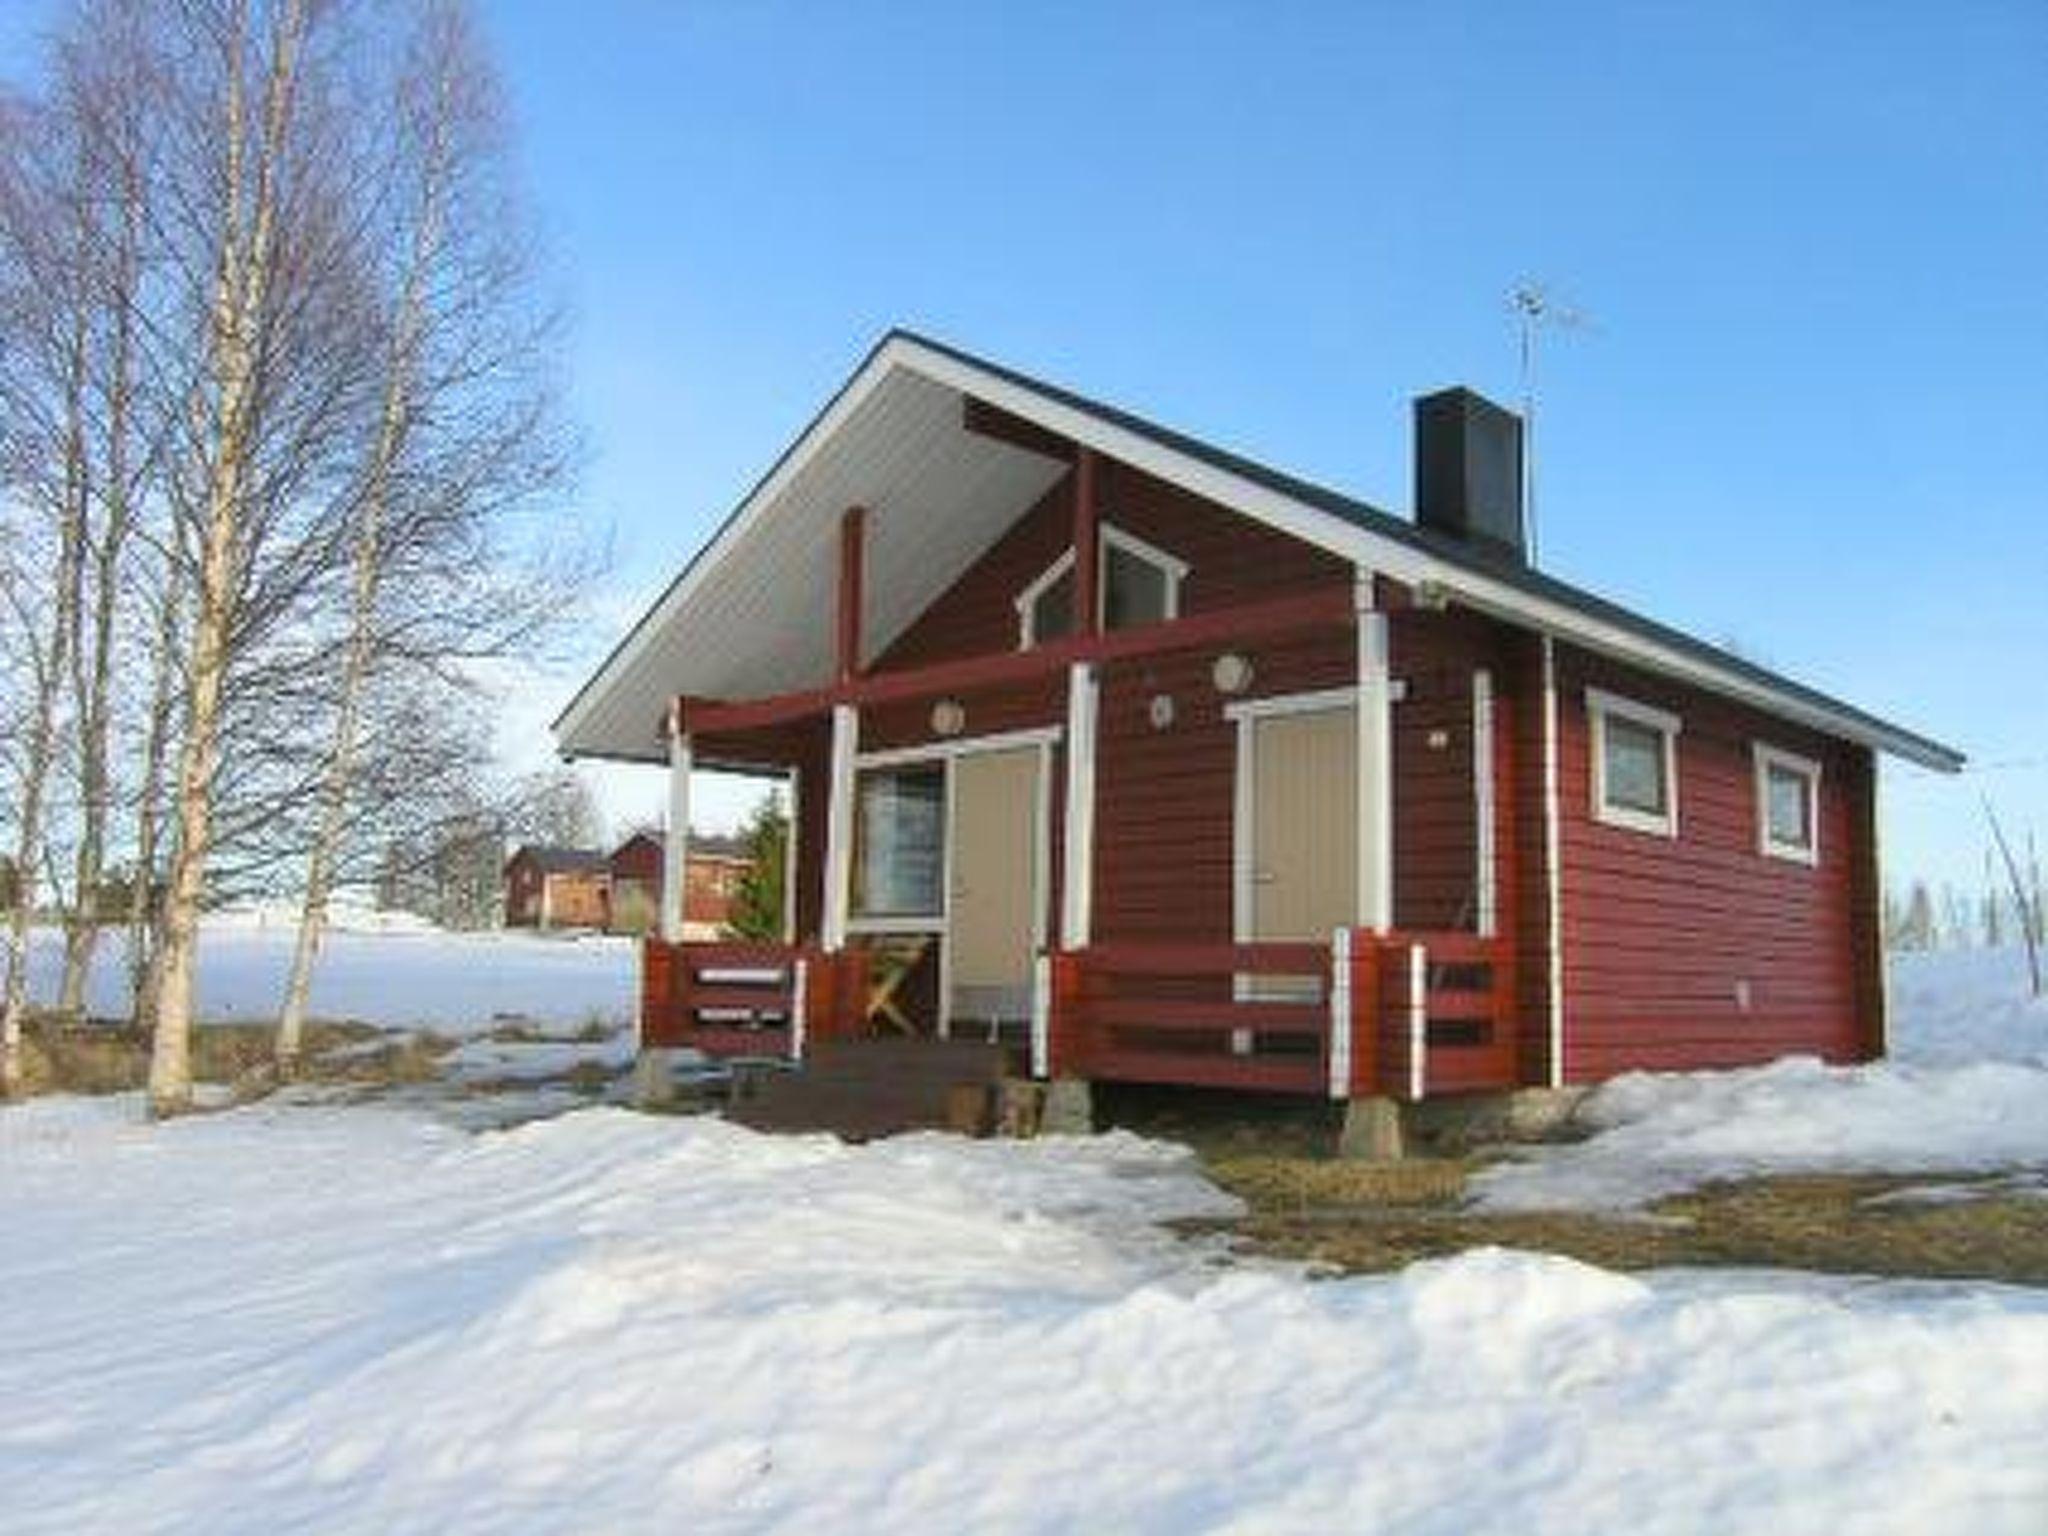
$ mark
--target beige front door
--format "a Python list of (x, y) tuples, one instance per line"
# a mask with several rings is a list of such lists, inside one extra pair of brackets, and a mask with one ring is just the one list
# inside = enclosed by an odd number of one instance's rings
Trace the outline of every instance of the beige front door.
[(1247, 823), (1238, 827), (1246, 890), (1240, 922), (1254, 941), (1327, 940), (1334, 929), (1355, 924), (1357, 913), (1358, 845), (1357, 734), (1354, 710), (1348, 706), (1254, 717), (1241, 727), (1252, 734), (1241, 767), (1250, 776)]
[(954, 760), (950, 904), (947, 929), (949, 977), (955, 1013), (962, 1023), (1027, 1016), (1039, 911), (1043, 898), (1039, 883), (1041, 753), (1035, 747), (965, 754)]

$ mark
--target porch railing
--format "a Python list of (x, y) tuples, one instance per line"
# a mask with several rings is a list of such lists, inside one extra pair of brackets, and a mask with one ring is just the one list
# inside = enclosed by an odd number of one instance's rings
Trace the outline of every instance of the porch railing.
[[(1518, 1082), (1514, 965), (1509, 940), (1452, 932), (1376, 934), (1348, 929), (1327, 942), (1224, 944), (1119, 941), (1045, 956), (1033, 1069), (1048, 1075), (1350, 1097), (1385, 1095), (1404, 1099), (1508, 1087)], [(869, 959), (858, 947), (832, 954), (813, 947), (719, 942), (674, 944), (651, 938), (643, 946), (641, 1013), (643, 1045), (692, 1047), (714, 1055), (801, 1059), (814, 1041), (864, 1029)]]
[(642, 1046), (695, 1048), (711, 1055), (801, 1058), (810, 1042), (844, 1031), (858, 979), (852, 968), (859, 958), (849, 952), (833, 955), (811, 947), (741, 942), (671, 943), (653, 937), (643, 941), (640, 1009)]
[(1102, 945), (1052, 956), (1051, 1070), (1057, 1073), (1130, 1081), (1318, 1093), (1325, 1084), (1330, 1014), (1324, 990), (1330, 971), (1330, 945), (1309, 943), (1226, 944), (1135, 943)]
[(1054, 1074), (1187, 1085), (1323, 1093), (1340, 1098), (1386, 1095), (1405, 1099), (1513, 1086), (1518, 1075), (1513, 965), (1508, 941), (1462, 933), (1370, 933), (1346, 930), (1330, 942), (1193, 945), (1173, 943), (1109, 944), (1051, 956), (1047, 1067)]

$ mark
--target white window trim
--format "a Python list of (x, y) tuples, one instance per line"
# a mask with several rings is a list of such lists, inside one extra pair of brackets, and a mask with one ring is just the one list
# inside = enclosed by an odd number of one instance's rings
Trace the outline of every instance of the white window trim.
[[(1759, 851), (1765, 856), (1812, 866), (1818, 866), (1820, 855), (1820, 800), (1821, 766), (1818, 761), (1762, 742), (1754, 742), (1753, 750)], [(1774, 768), (1793, 773), (1802, 779), (1805, 787), (1809, 838), (1805, 845), (1783, 842), (1772, 836), (1769, 811), (1769, 774)]]
[[(860, 773), (906, 767), (936, 767), (941, 776), (939, 904), (937, 912), (900, 914), (867, 914), (859, 911), (851, 876), (855, 867), (852, 845), (857, 839), (857, 831), (849, 831), (849, 890), (846, 932), (856, 935), (919, 934), (944, 935), (950, 920), (950, 893), (953, 784), (950, 755), (926, 753), (911, 757), (896, 757), (875, 753), (882, 761), (857, 762), (854, 772), (856, 782)], [(851, 819), (857, 828), (858, 809)]]
[[(1191, 568), (1187, 562), (1105, 520), (1098, 525), (1097, 623), (1101, 624), (1107, 605), (1107, 555), (1113, 549), (1132, 555), (1159, 570), (1165, 578), (1166, 620), (1180, 617), (1180, 588)], [(1013, 599), (1018, 613), (1019, 649), (1027, 650), (1037, 643), (1033, 622), (1033, 611), (1039, 598), (1073, 568), (1076, 559), (1071, 545)]]
[[(1592, 815), (1596, 821), (1628, 830), (1675, 839), (1679, 834), (1679, 791), (1677, 741), (1683, 722), (1676, 714), (1590, 686), (1584, 692), (1590, 727), (1590, 742)], [(1609, 804), (1606, 790), (1606, 721), (1611, 715), (1658, 732), (1662, 740), (1667, 808), (1661, 815)]]
[(855, 760), (858, 770), (930, 762), (979, 753), (1007, 751), (1022, 747), (1058, 743), (1064, 734), (1063, 725), (1040, 726), (970, 737), (946, 738), (899, 748), (878, 749), (857, 754)]

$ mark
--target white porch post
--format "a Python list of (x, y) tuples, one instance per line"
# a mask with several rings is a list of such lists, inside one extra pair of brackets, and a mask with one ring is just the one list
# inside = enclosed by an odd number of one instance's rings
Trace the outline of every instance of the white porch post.
[(1092, 927), (1097, 727), (1100, 681), (1093, 663), (1077, 662), (1070, 666), (1066, 756), (1061, 947), (1070, 951), (1088, 946)]
[(669, 775), (667, 801), (667, 830), (662, 870), (661, 936), (670, 943), (681, 943), (684, 936), (687, 855), (690, 819), (690, 781), (692, 769), (692, 745), (688, 733), (680, 729), (680, 715), (672, 719), (669, 737)]
[(1355, 572), (1354, 598), (1357, 642), (1357, 724), (1358, 925), (1383, 934), (1393, 925), (1393, 809), (1392, 696), (1387, 615), (1377, 607), (1373, 571), (1359, 566)]
[(1565, 1080), (1561, 854), (1559, 706), (1554, 638), (1546, 631), (1541, 638), (1543, 732), (1544, 847), (1546, 918), (1546, 999), (1549, 1087), (1563, 1087)]
[(821, 941), (824, 950), (836, 952), (845, 948), (851, 895), (850, 882), (854, 828), (855, 759), (859, 743), (859, 717), (855, 706), (842, 703), (833, 707), (829, 790), (822, 898)]

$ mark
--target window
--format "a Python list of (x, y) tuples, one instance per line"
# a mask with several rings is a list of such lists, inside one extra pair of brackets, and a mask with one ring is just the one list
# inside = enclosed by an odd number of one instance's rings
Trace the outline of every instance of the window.
[(1668, 712), (1589, 688), (1586, 697), (1591, 727), (1593, 814), (1598, 821), (1629, 829), (1675, 838), (1678, 830), (1676, 742), (1681, 720)]
[[(1169, 620), (1179, 615), (1180, 586), (1188, 571), (1186, 562), (1106, 522), (1101, 526), (1098, 604), (1102, 628), (1114, 630)], [(1017, 597), (1021, 648), (1028, 649), (1043, 641), (1073, 632), (1073, 551), (1067, 550)]]
[(1820, 767), (1816, 761), (1759, 743), (1754, 746), (1760, 851), (1765, 855), (1811, 864), (1818, 863), (1818, 795)]
[(943, 913), (945, 771), (942, 763), (864, 770), (857, 780), (853, 916), (861, 920), (938, 919)]

